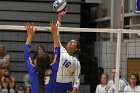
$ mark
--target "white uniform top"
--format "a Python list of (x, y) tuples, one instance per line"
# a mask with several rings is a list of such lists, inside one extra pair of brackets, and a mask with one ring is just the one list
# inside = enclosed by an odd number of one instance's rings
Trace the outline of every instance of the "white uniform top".
[(60, 56), (59, 68), (58, 69), (56, 82), (62, 83), (66, 83), (73, 82), (73, 87), (79, 88), (80, 82), (80, 72), (81, 68), (80, 63), (77, 58), (69, 55), (66, 50), (61, 44), (60, 47), (60, 53), (61, 51)]
[(108, 85), (103, 86), (100, 84), (98, 85), (97, 85), (96, 89), (96, 93), (111, 93), (110, 90), (110, 85), (106, 84)]
[(106, 93), (106, 86), (102, 86), (100, 83), (99, 85), (97, 85), (96, 89), (96, 93)]
[[(78, 89), (80, 85), (80, 75), (81, 67), (80, 63), (77, 58), (69, 55), (66, 50), (61, 44), (60, 47), (60, 53), (61, 51), (60, 55), (60, 59), (59, 66), (57, 74), (56, 82), (63, 83), (67, 83), (71, 82), (73, 83), (73, 87), (76, 87)], [(58, 20), (56, 26), (59, 27), (61, 26), (61, 24)], [(59, 30), (57, 33), (60, 38), (59, 32)]]
[[(120, 80), (119, 78), (119, 92), (123, 92), (124, 88), (128, 85), (128, 82), (125, 80), (121, 78)], [(112, 92), (115, 92), (115, 83), (112, 78), (108, 83), (111, 87)]]
[(130, 86), (126, 86), (124, 89), (124, 93), (140, 93), (140, 86), (136, 86), (136, 87), (132, 89)]

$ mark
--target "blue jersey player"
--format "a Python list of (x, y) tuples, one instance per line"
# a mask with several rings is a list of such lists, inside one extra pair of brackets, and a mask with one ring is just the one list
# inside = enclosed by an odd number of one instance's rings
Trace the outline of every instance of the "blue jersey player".
[[(53, 34), (54, 44), (55, 51), (54, 54), (54, 59), (51, 65), (50, 62), (50, 58), (47, 54), (37, 55), (36, 59), (36, 63), (33, 62), (30, 56), (30, 50), (31, 42), (36, 31), (36, 30), (33, 24), (31, 25), (27, 23), (26, 25), (25, 23), (25, 27), (27, 31), (27, 36), (28, 34), (25, 47), (24, 52), (24, 57), (26, 61), (26, 64), (27, 70), (29, 74), (31, 85), (31, 93), (49, 93), (46, 91), (50, 91), (45, 89), (45, 84), (49, 84), (53, 78), (53, 75), (55, 79), (55, 75), (51, 74), (53, 73), (55, 74), (57, 70), (53, 69), (58, 67), (57, 60), (59, 60), (60, 46), (59, 40), (57, 36), (57, 30), (56, 25), (54, 21), (52, 21), (50, 22), (51, 28), (51, 33)], [(50, 78), (52, 75), (52, 79)], [(51, 66), (52, 64), (53, 66), (53, 67)], [(51, 86), (50, 87), (51, 89)]]

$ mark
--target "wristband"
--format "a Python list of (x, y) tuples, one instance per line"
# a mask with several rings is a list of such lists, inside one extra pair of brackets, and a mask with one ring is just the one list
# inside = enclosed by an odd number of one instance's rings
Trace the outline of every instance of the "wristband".
[(58, 26), (56, 27), (59, 27), (61, 26), (61, 24), (58, 20), (56, 25)]

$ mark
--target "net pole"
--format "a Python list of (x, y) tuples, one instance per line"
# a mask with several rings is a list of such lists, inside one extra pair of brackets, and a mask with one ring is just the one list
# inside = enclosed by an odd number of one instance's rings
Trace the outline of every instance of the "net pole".
[(119, 72), (120, 66), (120, 61), (121, 47), (121, 40), (122, 36), (120, 35), (122, 35), (121, 30), (116, 31), (118, 32), (117, 35), (117, 42), (116, 55), (116, 69), (115, 82), (115, 93), (119, 93), (119, 80), (120, 72), (119, 74), (120, 70)]

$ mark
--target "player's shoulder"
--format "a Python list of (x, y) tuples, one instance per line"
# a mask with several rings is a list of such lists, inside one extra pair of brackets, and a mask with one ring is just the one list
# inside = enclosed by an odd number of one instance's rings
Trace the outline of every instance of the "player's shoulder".
[(60, 46), (61, 51), (66, 51), (66, 50), (61, 43)]
[(121, 83), (122, 84), (128, 85), (127, 79), (126, 81), (124, 78), (120, 78), (120, 80), (119, 80)]
[(76, 57), (72, 56), (73, 60), (75, 61), (79, 61)]
[(98, 84), (97, 87), (100, 88), (101, 86), (101, 84)]
[(123, 89), (126, 90), (127, 90), (131, 88), (130, 86), (127, 86)]
[(108, 84), (113, 84), (114, 83), (112, 79), (110, 80), (109, 80)]
[(80, 64), (79, 60), (75, 57), (72, 57), (74, 61), (76, 64)]

